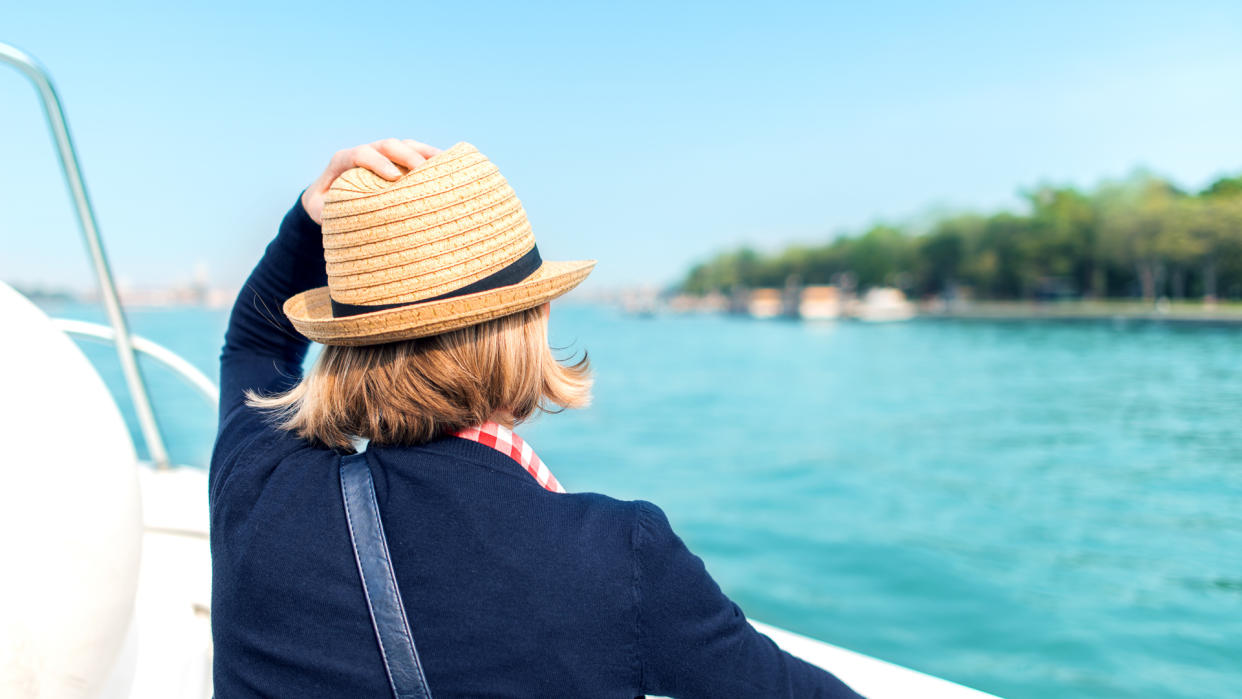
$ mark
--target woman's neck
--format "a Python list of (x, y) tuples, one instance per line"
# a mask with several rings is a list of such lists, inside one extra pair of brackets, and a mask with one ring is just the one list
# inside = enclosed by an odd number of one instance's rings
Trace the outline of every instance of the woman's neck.
[(514, 428), (514, 419), (512, 415), (509, 411), (501, 410), (493, 413), (488, 419), (488, 421), (497, 423), (511, 430)]

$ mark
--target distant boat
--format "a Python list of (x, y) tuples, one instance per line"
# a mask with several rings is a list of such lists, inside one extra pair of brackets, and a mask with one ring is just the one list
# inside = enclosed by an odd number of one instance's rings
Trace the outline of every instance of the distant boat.
[(838, 287), (830, 285), (812, 285), (804, 287), (801, 291), (797, 312), (798, 316), (807, 320), (830, 320), (838, 318), (841, 314), (841, 300)]
[(916, 308), (905, 296), (901, 290), (893, 287), (880, 287), (870, 289), (856, 306), (853, 314), (860, 320), (867, 322), (892, 322), (909, 320), (915, 316)]
[(774, 288), (760, 288), (751, 291), (747, 304), (747, 311), (751, 317), (759, 319), (773, 318), (782, 315), (784, 307), (784, 301), (782, 291)]

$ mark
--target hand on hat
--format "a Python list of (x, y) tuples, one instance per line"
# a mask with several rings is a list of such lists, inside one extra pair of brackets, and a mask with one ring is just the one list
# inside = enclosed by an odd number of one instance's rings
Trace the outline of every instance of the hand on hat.
[(304, 209), (316, 223), (322, 223), (322, 212), (327, 191), (338, 176), (353, 167), (363, 167), (388, 180), (397, 180), (405, 171), (400, 167), (411, 170), (438, 153), (440, 149), (414, 140), (390, 138), (335, 152), (326, 169), (304, 192), (301, 200)]

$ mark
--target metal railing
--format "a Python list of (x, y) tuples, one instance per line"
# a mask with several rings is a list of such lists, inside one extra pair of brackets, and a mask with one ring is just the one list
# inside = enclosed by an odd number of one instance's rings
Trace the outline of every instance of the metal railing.
[(14, 67), (32, 82), (40, 97), (82, 233), (97, 279), (101, 297), (113, 330), (113, 339), (141, 431), (151, 459), (160, 469), (168, 466), (169, 458), (140, 368), (136, 360), (133, 343), (99, 234), (94, 212), (89, 198), (61, 104), (48, 72), (31, 56), (9, 45), (0, 43), (0, 61)]
[[(130, 340), (134, 350), (159, 362), (187, 381), (214, 406), (219, 403), (219, 389), (213, 381), (195, 366), (169, 349), (138, 335), (131, 335)], [(52, 318), (54, 326), (72, 336), (101, 341), (108, 344), (115, 343), (115, 329), (104, 325), (72, 319)]]

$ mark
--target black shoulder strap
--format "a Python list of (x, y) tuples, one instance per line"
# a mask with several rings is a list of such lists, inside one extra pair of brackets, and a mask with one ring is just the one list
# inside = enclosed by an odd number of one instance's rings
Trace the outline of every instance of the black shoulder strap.
[(342, 492), (348, 527), (369, 611), (391, 687), (397, 699), (431, 699), (431, 694), (424, 676), (393, 570), (376, 498), (372, 476), (363, 453), (342, 457), (340, 468)]

